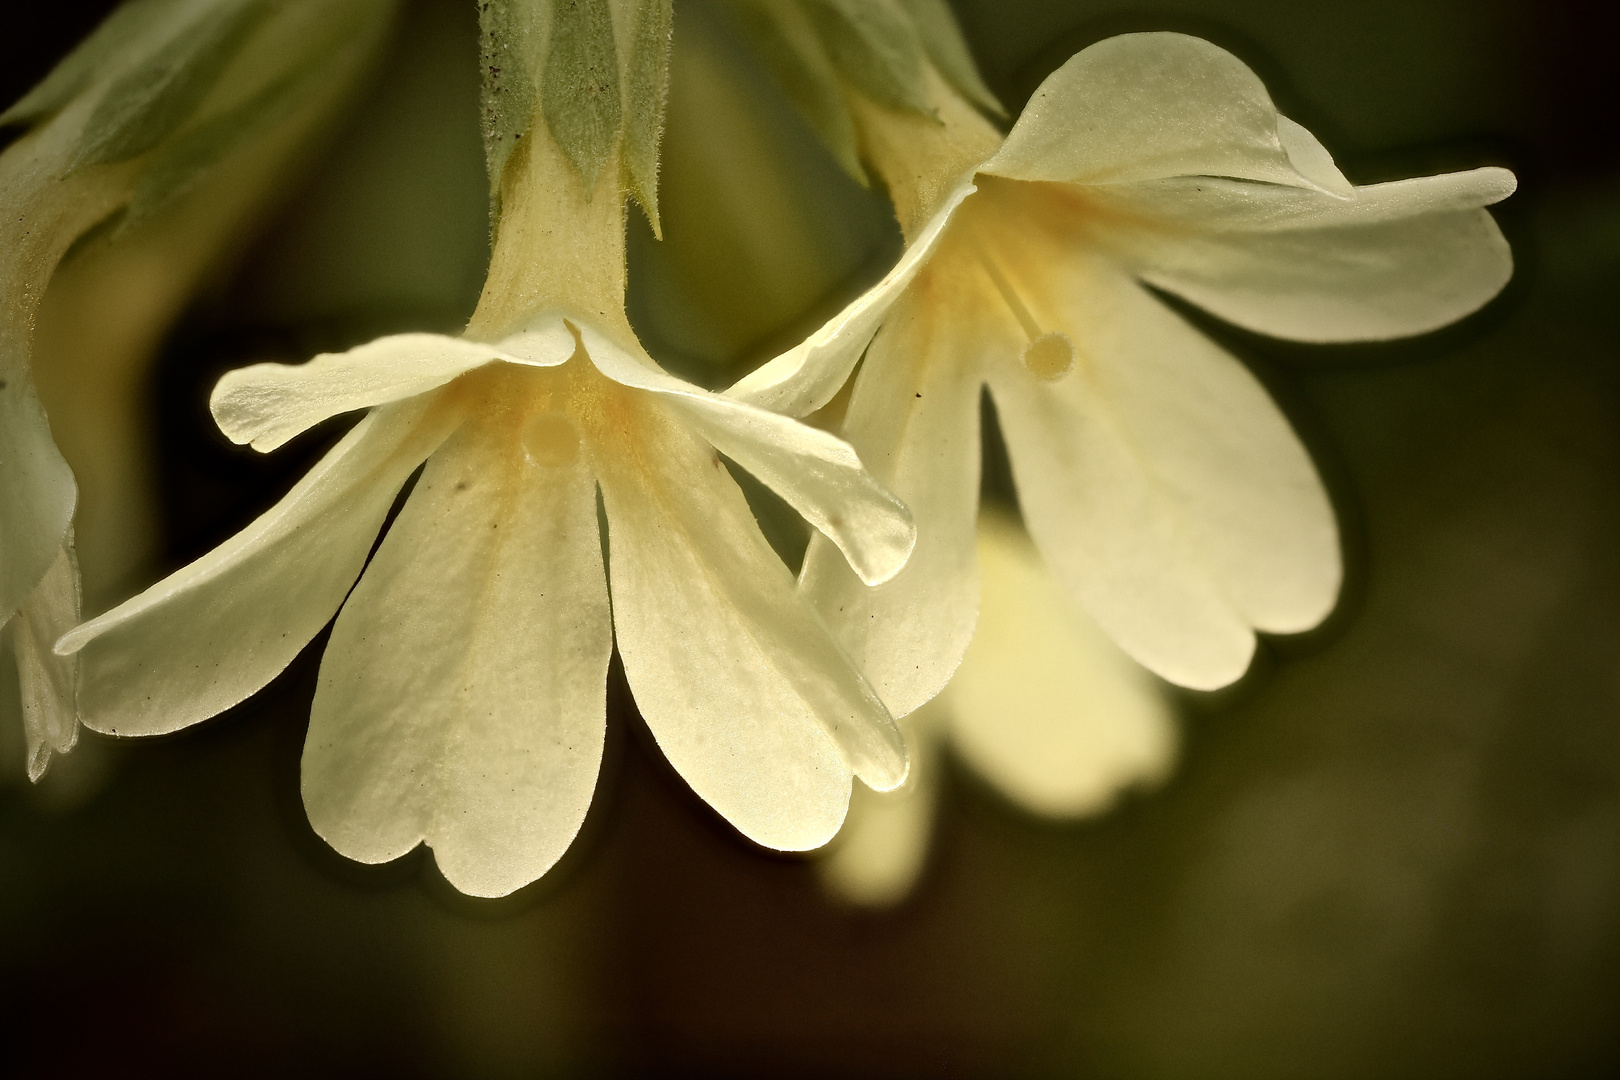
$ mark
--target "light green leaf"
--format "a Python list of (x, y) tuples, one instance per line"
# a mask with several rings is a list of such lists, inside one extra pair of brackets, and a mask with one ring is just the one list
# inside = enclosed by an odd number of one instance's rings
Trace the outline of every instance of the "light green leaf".
[(726, 5), (735, 27), (774, 76), (808, 124), (845, 171), (865, 187), (870, 181), (860, 161), (856, 132), (839, 86), (837, 73), (803, 11), (795, 5), (758, 0), (727, 0)]
[(830, 58), (845, 79), (880, 104), (890, 108), (933, 115), (925, 81), (923, 48), (916, 30), (892, 0), (801, 0)]
[(54, 67), (46, 77), (21, 99), (0, 115), (0, 126), (15, 124), (31, 124), (59, 110), (85, 87), (105, 61), (143, 34), (166, 9), (173, 7), (176, 0), (130, 0), (115, 10), (78, 46)]
[(589, 193), (614, 149), (620, 132), (621, 116), (619, 61), (608, 0), (555, 0), (547, 57), (541, 83), (542, 106), (551, 134), (579, 174)]
[(947, 0), (899, 0), (902, 6), (911, 19), (929, 59), (948, 82), (969, 101), (986, 112), (999, 117), (1006, 117), (1008, 112), (984, 83), (954, 15)]
[(533, 5), (522, 0), (490, 0), (480, 5), (481, 59), (483, 70), (482, 103), (482, 129), (492, 201), (498, 202), (501, 179), (507, 160), (533, 122), (536, 98), (533, 70), (531, 65), (533, 28), (527, 16)]
[(151, 149), (189, 119), (250, 34), (272, 9), (274, 0), (238, 0), (206, 11), (192, 24), (130, 72), (113, 82), (90, 118), (71, 168), (128, 160)]
[(659, 146), (663, 129), (669, 78), (669, 56), (672, 16), (672, 0), (638, 0), (636, 25), (627, 75), (625, 130), (625, 163), (631, 192), (644, 209), (655, 234), (662, 238), (657, 204), (657, 190)]

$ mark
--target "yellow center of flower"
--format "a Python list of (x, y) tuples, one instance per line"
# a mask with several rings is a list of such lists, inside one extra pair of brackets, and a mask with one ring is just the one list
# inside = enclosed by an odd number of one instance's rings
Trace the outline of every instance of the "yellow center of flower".
[(524, 425), (521, 436), (521, 441), (525, 455), (530, 462), (537, 465), (554, 467), (571, 464), (579, 453), (580, 437), (577, 428), (567, 417), (555, 412), (541, 412), (530, 417)]

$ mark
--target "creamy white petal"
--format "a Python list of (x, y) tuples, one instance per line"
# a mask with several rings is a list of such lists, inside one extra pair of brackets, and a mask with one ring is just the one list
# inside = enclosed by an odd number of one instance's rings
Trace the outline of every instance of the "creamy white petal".
[(1239, 59), (1205, 40), (1173, 33), (1142, 33), (1111, 37), (1080, 52), (1045, 80), (1032, 97), (999, 152), (981, 170), (1017, 179), (1105, 184), (1181, 175), (1229, 176), (1324, 190), (1346, 197), (1351, 190), (1318, 143), (1304, 129), (1281, 118), (1260, 80)]
[(96, 731), (125, 735), (162, 734), (199, 722), (248, 697), (273, 679), (331, 618), (358, 575), (398, 491), (409, 476), (453, 427), (458, 415), (430, 399), (389, 406), (366, 417), (268, 512), (217, 548), (105, 614), (72, 630), (56, 644), (58, 654), (81, 653), (80, 711), (84, 723)]
[(1081, 357), (1071, 375), (1054, 383), (1039, 383), (1015, 364), (996, 365), (989, 379), (1008, 444), (1026, 524), (1056, 575), (1129, 655), (1171, 682), (1203, 690), (1227, 684), (1244, 672), (1254, 647), (1251, 627), (1289, 633), (1313, 627), (1333, 607), (1341, 577), (1336, 525), (1326, 495), (1304, 449), (1266, 392), (1246, 369), (1111, 265), (1076, 252), (1052, 274), (1059, 290), (1047, 303), (1058, 306)]
[(71, 751), (79, 736), (76, 699), (78, 658), (57, 656), (51, 649), (57, 639), (79, 620), (79, 578), (70, 532), (54, 563), (15, 615), (12, 641), (17, 667), (23, 721), (27, 745), (27, 771), (30, 780), (37, 782), (46, 772), (52, 754)]
[(1017, 355), (1017, 344), (983, 338), (978, 319), (951, 320), (951, 309), (978, 298), (957, 296), (953, 279), (931, 273), (919, 280), (879, 333), (853, 390), (843, 431), (880, 482), (907, 504), (917, 524), (917, 544), (908, 563), (892, 580), (870, 589), (825, 542), (814, 536), (806, 554), (800, 588), (833, 629), (894, 715), (904, 716), (935, 695), (951, 676), (972, 634), (977, 601), (973, 529), (979, 489), (981, 380), (983, 355), (998, 348)]
[(559, 859), (579, 830), (596, 784), (605, 732), (605, 679), (613, 642), (592, 475), (576, 434), (572, 454), (550, 453), (543, 462), (523, 453), (525, 423), (545, 424), (549, 448), (560, 447), (561, 416), (520, 414), (470, 420), (433, 455), (399, 516), (338, 617), (324, 657), (303, 756), (301, 790), (312, 826), (340, 853), (368, 864), (388, 861), (426, 841), (446, 878), (461, 891), (478, 896), (502, 896), (540, 877)]
[(442, 386), (465, 372), (495, 361), (545, 367), (563, 364), (574, 352), (575, 341), (560, 316), (551, 316), (539, 325), (494, 345), (428, 333), (408, 333), (381, 338), (342, 353), (323, 353), (300, 365), (261, 363), (228, 372), (218, 381), (210, 398), (210, 407), (220, 429), (233, 441), (267, 453), (318, 422), (342, 413), (403, 400)]
[(848, 817), (834, 840), (815, 863), (823, 884), (833, 895), (856, 905), (877, 908), (896, 905), (911, 892), (924, 865), (939, 797), (940, 736), (943, 725), (939, 699), (935, 699), (901, 721), (912, 763), (905, 784), (889, 792), (876, 792), (860, 784), (853, 789)]
[[(59, 556), (78, 496), (73, 475), (54, 442), (48, 423), (24, 364), (0, 355), (0, 619), (19, 609)], [(0, 348), (11, 348), (12, 341), (0, 339)]]
[(777, 493), (838, 548), (864, 583), (873, 584), (891, 579), (905, 563), (915, 544), (916, 532), (908, 509), (870, 475), (852, 448), (836, 436), (759, 407), (701, 390), (653, 367), (592, 329), (581, 329), (586, 350), (596, 368), (619, 384), (658, 393), (713, 445)]
[(997, 514), (981, 518), (979, 537), (981, 596), (977, 631), (952, 682), (942, 696), (954, 746), (967, 762), (1012, 800), (1035, 814), (1057, 817), (1081, 816), (1106, 810), (1125, 787), (1163, 779), (1174, 761), (1177, 736), (1174, 716), (1161, 685), (1117, 647), (1056, 582), (1022, 527)]
[(852, 770), (875, 787), (891, 788), (904, 780), (906, 764), (900, 732), (825, 627), (796, 593), (792, 577), (761, 535), (746, 502), (717, 455), (656, 401), (643, 398), (624, 403), (637, 445), (598, 455), (599, 478), (609, 525), (610, 576), (617, 643), (637, 706), (667, 758), (694, 790), (747, 836), (765, 846), (792, 851), (819, 847), (835, 833), (846, 812)]
[(1215, 179), (1176, 179), (1121, 187), (1088, 195), (1101, 210), (1099, 240), (1146, 280), (1239, 325), (1269, 335), (1316, 342), (1383, 339), (1425, 332), (1467, 315), (1492, 298), (1512, 275), (1512, 255), (1496, 224), (1481, 207), (1511, 194), (1515, 180), (1505, 169), (1472, 171), (1358, 188), (1355, 199), (1343, 200), (1304, 190)]
[(970, 179), (956, 187), (888, 274), (792, 350), (770, 360), (726, 390), (726, 395), (785, 415), (802, 417), (822, 407), (836, 395), (871, 341), (888, 312), (934, 250), (957, 208), (976, 188)]

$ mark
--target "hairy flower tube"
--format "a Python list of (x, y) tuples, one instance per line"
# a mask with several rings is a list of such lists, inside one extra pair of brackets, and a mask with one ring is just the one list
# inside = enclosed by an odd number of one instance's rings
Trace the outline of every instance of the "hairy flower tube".
[(1485, 207), (1513, 191), (1513, 174), (1496, 168), (1354, 187), (1307, 130), (1279, 114), (1256, 76), (1227, 52), (1196, 38), (1155, 32), (1111, 38), (1079, 53), (1043, 83), (1005, 140), (937, 76), (931, 80), (938, 120), (850, 96), (863, 151), (887, 184), (909, 246), (895, 269), (808, 340), (735, 384), (731, 395), (799, 416), (828, 403), (864, 355), (841, 429), (877, 477), (912, 508), (920, 534), (915, 555), (895, 580), (867, 591), (813, 538), (800, 581), (896, 716), (913, 711), (943, 688), (972, 638), (978, 599), (974, 522), (979, 489), (981, 388), (988, 386), (1008, 448), (1022, 517), (1054, 577), (1131, 657), (1170, 682), (1202, 690), (1229, 684), (1247, 669), (1258, 631), (1289, 634), (1315, 626), (1334, 606), (1342, 574), (1335, 515), (1309, 457), (1276, 405), (1245, 367), (1154, 294), (1158, 289), (1249, 330), (1311, 343), (1383, 339), (1424, 332), (1466, 316), (1498, 292), (1511, 273), (1511, 253)]
[[(54, 383), (71, 408), (56, 410), (56, 436), (94, 425), (68, 396), (106, 398), (105, 387), (83, 388), (61, 372), (35, 373), (35, 335), (47, 289), (63, 257), (79, 242), (79, 260), (136, 249), (149, 256), (140, 299), (102, 317), (84, 336), (105, 332), (117, 339), (100, 362), (135, 361), (183, 302), (190, 285), (275, 189), (288, 161), (345, 98), (380, 43), (394, 10), (393, 0), (317, 0), (292, 6), (260, 0), (152, 0), (124, 5), (27, 95), (0, 114), (0, 125), (28, 128), (0, 156), (0, 622), (16, 662), (31, 779), (42, 777), (54, 752), (67, 752), (77, 739), (76, 663), (52, 653), (51, 643), (79, 619), (79, 588), (73, 522), (80, 490), (46, 415), (41, 387)], [(104, 552), (101, 520), (78, 532)], [(74, 468), (107, 466), (91, 454), (74, 461)], [(92, 563), (92, 578), (111, 576)], [(121, 460), (109, 472), (129, 469)]]
[[(327, 416), (371, 410), (273, 509), (214, 551), (63, 638), (57, 650), (81, 656), (83, 721), (95, 730), (127, 736), (168, 732), (214, 715), (264, 686), (337, 613), (321, 667), (302, 763), (302, 797), (315, 830), (344, 855), (368, 863), (394, 859), (425, 841), (449, 882), (471, 895), (503, 895), (543, 875), (576, 836), (593, 793), (604, 743), (607, 664), (616, 641), (637, 706), (666, 757), (697, 793), (755, 842), (781, 850), (819, 847), (839, 829), (855, 775), (882, 789), (902, 782), (907, 763), (899, 730), (766, 542), (723, 457), (754, 474), (845, 550), (861, 579), (879, 583), (899, 571), (915, 540), (908, 512), (874, 482), (844, 441), (774, 413), (698, 389), (666, 374), (642, 351), (624, 316), (624, 208), (618, 163), (610, 157), (590, 183), (537, 123), (505, 165), (496, 245), (482, 298), (463, 338), (407, 333), (293, 366), (266, 363), (227, 374), (212, 396), (213, 415), (230, 438), (269, 451)], [(391, 507), (418, 465), (422, 472), (368, 565), (367, 557)]]

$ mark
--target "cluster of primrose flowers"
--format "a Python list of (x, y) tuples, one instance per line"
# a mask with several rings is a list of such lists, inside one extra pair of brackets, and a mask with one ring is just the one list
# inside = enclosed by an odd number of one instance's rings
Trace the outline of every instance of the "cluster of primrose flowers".
[[(1295, 633), (1316, 626), (1335, 604), (1342, 572), (1335, 514), (1290, 424), (1247, 369), (1164, 302), (1165, 293), (1253, 332), (1315, 343), (1424, 333), (1476, 310), (1505, 284), (1512, 258), (1485, 206), (1512, 193), (1513, 175), (1497, 168), (1356, 187), (1309, 132), (1277, 111), (1256, 76), (1228, 52), (1193, 37), (1149, 32), (1102, 40), (1052, 72), (1008, 131), (944, 0), (725, 0), (720, 5), (844, 168), (888, 193), (906, 243), (898, 265), (817, 332), (719, 394), (675, 379), (642, 348), (624, 312), (627, 197), (658, 227), (657, 168), (669, 67), (672, 0), (491, 0), (479, 4), (494, 245), (484, 291), (461, 337), (405, 332), (298, 365), (256, 364), (221, 378), (209, 403), (224, 434), (265, 453), (339, 413), (364, 416), (280, 502), (220, 547), (95, 618), (80, 622), (73, 473), (58, 450), (32, 373), (34, 324), (48, 281), (70, 246), (131, 244), (214, 189), (237, 209), (212, 218), (224, 237), (264, 200), (278, 169), (339, 105), (384, 41), (392, 0), (132, 0), (0, 121), (27, 129), (0, 157), (0, 595), (36, 780), (84, 726), (115, 736), (155, 735), (195, 724), (256, 693), (331, 621), (302, 760), (303, 803), (317, 832), (349, 858), (381, 863), (426, 842), (450, 882), (471, 895), (501, 896), (545, 874), (579, 832), (603, 756), (608, 660), (616, 647), (639, 712), (678, 774), (746, 837), (775, 850), (829, 849), (827, 880), (855, 899), (882, 902), (904, 894), (923, 852), (940, 740), (1037, 813), (1085, 814), (1166, 767), (1175, 739), (1162, 684), (1210, 690), (1243, 675), (1260, 632)], [(730, 470), (734, 465), (775, 491), (816, 530), (796, 578), (767, 542)], [(980, 506), (980, 398), (988, 387), (1007, 443), (1022, 520)], [(414, 474), (416, 483), (378, 546), (391, 507)], [(225, 241), (190, 248), (198, 266)]]

